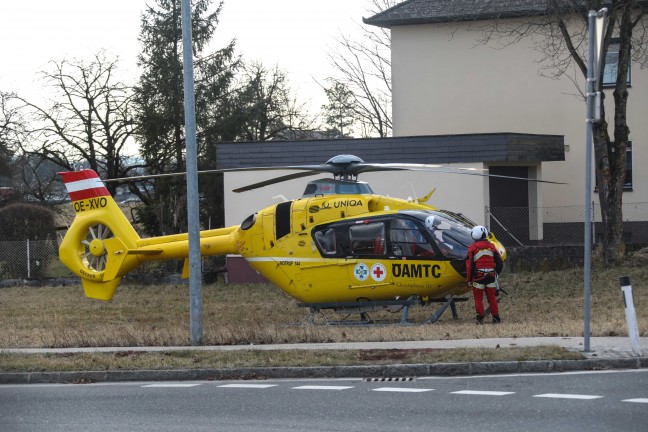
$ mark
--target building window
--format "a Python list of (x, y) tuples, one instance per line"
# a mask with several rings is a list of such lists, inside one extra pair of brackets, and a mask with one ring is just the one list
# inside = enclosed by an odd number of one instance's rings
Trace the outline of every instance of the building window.
[[(626, 152), (626, 166), (624, 186), (624, 191), (633, 191), (633, 185), (632, 166), (633, 168), (632, 159), (632, 143), (630, 140), (627, 145)], [(599, 182), (598, 173), (596, 175), (596, 184), (595, 191), (598, 191), (598, 186)], [(611, 141), (611, 146), (615, 145)], [(614, 147), (611, 148), (614, 149)]]
[[(602, 86), (607, 88), (614, 87), (616, 84), (619, 56), (619, 44), (618, 40), (611, 40), (606, 56), (602, 80)], [(631, 62), (630, 62), (627, 75), (627, 84), (631, 86)]]
[(624, 190), (633, 190), (632, 171), (632, 142), (628, 142), (627, 146), (626, 155), (626, 169), (624, 186)]

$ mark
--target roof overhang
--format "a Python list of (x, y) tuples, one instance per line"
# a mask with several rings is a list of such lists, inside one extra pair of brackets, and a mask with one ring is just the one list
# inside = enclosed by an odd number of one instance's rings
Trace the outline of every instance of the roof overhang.
[(350, 139), (334, 139), (254, 142), (233, 142), (215, 143), (217, 168), (231, 168), (265, 166), (276, 166), (323, 163), (337, 154), (352, 154), (362, 158), (365, 162), (380, 163), (392, 162), (438, 164), (485, 163), (511, 162), (529, 166), (540, 162), (565, 161), (564, 137), (560, 135), (548, 135), (513, 133), (500, 133), (420, 136)]

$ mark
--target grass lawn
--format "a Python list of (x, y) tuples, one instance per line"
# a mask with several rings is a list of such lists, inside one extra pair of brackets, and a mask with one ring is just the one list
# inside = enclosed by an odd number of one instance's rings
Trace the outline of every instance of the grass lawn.
[[(544, 336), (583, 336), (583, 273), (582, 269), (538, 273), (502, 274), (501, 283), (508, 293), (500, 302), (502, 325), (475, 326), (472, 300), (458, 304), (459, 320), (453, 320), (449, 310), (436, 324), (421, 324), (436, 310), (429, 307), (413, 307), (409, 317), (421, 325), (399, 326), (401, 313), (369, 313), (373, 320), (391, 325), (328, 325), (332, 320), (357, 319), (357, 315), (349, 317), (328, 312), (318, 315), (315, 324), (308, 324), (308, 310), (297, 306), (297, 302), (270, 285), (227, 285), (219, 283), (203, 286), (203, 310), (204, 344), (209, 345), (261, 344), (319, 342), (424, 340)], [(120, 287), (113, 300), (105, 302), (85, 298), (80, 286), (36, 287), (14, 287), (0, 289), (0, 348), (117, 346), (122, 347), (145, 346), (175, 346), (190, 345), (188, 284), (174, 285), (126, 285)], [(392, 354), (378, 354), (374, 360), (359, 352), (327, 353), (328, 361), (322, 352), (304, 359), (293, 351), (288, 355), (276, 352), (251, 354), (233, 353), (191, 353), (147, 355), (92, 355), (56, 356), (12, 356), (5, 354), (0, 357), (0, 370), (20, 370), (20, 364), (35, 370), (54, 368), (81, 367), (88, 363), (99, 368), (143, 367), (142, 360), (152, 368), (194, 365), (270, 365), (335, 364), (369, 364), (373, 361), (402, 362), (435, 362), (462, 359), (539, 359), (569, 357), (577, 353), (561, 353), (552, 348), (540, 352), (518, 348), (494, 350), (457, 350), (454, 357), (444, 357), (447, 353), (413, 350), (395, 359)], [(591, 326), (592, 336), (621, 336), (627, 334), (619, 277), (631, 276), (640, 334), (648, 335), (648, 267), (643, 259), (633, 258), (621, 267), (594, 265), (592, 269)], [(58, 366), (47, 366), (59, 358)]]

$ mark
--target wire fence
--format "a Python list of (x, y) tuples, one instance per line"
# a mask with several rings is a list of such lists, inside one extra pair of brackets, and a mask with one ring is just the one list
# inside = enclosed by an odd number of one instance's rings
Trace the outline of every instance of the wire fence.
[[(496, 207), (486, 209), (487, 219), (490, 229), (505, 246), (583, 246), (585, 233), (585, 205), (535, 208), (527, 207)], [(624, 223), (623, 239), (626, 244), (648, 244), (648, 203), (623, 203), (622, 211)], [(595, 244), (603, 241), (603, 226), (601, 220), (601, 206), (592, 202), (591, 213), (591, 221), (592, 239)]]
[[(584, 239), (584, 228), (585, 206), (546, 207), (540, 208), (512, 207), (486, 208), (488, 227), (506, 247), (524, 248), (529, 247), (582, 246)], [(58, 242), (54, 240), (42, 241), (26, 241), (0, 241), (0, 280), (13, 279), (39, 279), (66, 278), (74, 276), (58, 259)], [(180, 282), (183, 265), (182, 259), (173, 261), (154, 261), (144, 263), (126, 276), (126, 280), (151, 283)], [(629, 203), (623, 205), (624, 231), (624, 242), (630, 245), (648, 245), (648, 203)], [(202, 258), (202, 270), (204, 279), (209, 280), (218, 274), (226, 271), (226, 256), (215, 256)], [(591, 225), (593, 233), (592, 238), (594, 243), (602, 243), (603, 233), (600, 212), (600, 206), (593, 204)]]
[[(9, 279), (19, 279), (66, 278), (75, 276), (60, 261), (58, 255), (58, 244), (55, 240), (32, 241), (27, 240), (23, 241), (0, 241), (0, 280)], [(135, 281), (154, 283), (180, 281), (184, 261), (178, 260), (173, 261), (165, 261), (145, 262), (127, 275), (125, 279)], [(202, 272), (205, 279), (216, 277), (217, 274), (225, 271), (226, 256), (222, 256), (202, 257)]]

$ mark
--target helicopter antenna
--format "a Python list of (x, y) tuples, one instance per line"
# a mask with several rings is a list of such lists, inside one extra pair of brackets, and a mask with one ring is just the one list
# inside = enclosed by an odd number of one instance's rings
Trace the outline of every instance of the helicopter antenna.
[(413, 193), (414, 201), (415, 203), (419, 203), (418, 198), (418, 196), (415, 190), (414, 186), (412, 182), (409, 182), (411, 188)]
[(283, 202), (288, 202), (289, 200), (285, 195), (281, 194), (271, 197), (274, 199), (279, 199)]

